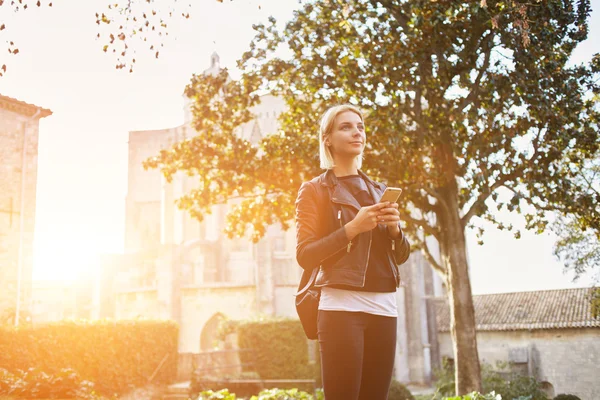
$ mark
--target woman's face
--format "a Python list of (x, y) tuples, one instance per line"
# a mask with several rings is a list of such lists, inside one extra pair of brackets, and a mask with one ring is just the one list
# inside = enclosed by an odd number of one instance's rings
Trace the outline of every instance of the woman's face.
[(330, 134), (326, 139), (326, 144), (329, 143), (329, 148), (334, 158), (348, 158), (358, 156), (362, 154), (366, 142), (366, 138), (363, 121), (359, 115), (351, 111), (346, 111), (337, 115), (334, 121), (332, 130)]

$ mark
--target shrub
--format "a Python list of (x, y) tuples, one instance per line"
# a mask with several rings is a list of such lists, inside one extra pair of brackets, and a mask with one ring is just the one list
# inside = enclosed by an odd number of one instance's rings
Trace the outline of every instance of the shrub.
[[(500, 370), (494, 370), (490, 365), (484, 364), (481, 369), (482, 385), (482, 389), (483, 393), (494, 393), (501, 396), (503, 400), (543, 400), (549, 400), (541, 388), (541, 384), (533, 377), (526, 376), (511, 372), (505, 372), (507, 365), (500, 363), (496, 367)], [(434, 396), (435, 400), (453, 396), (455, 392), (454, 370), (444, 361), (442, 369), (436, 371), (436, 391)]]
[(552, 399), (555, 400), (581, 400), (578, 396), (570, 394), (559, 394)]
[(236, 400), (236, 396), (234, 393), (230, 393), (227, 389), (222, 389), (222, 390), (215, 392), (211, 390), (201, 392), (195, 400)]
[(406, 387), (396, 380), (392, 380), (388, 394), (388, 400), (415, 400), (414, 396), (411, 393)]
[(502, 400), (501, 396), (500, 395), (493, 392), (486, 394), (482, 394), (477, 392), (473, 392), (471, 393), (466, 395), (453, 397), (447, 397), (443, 399), (446, 400)]
[(70, 369), (64, 369), (53, 375), (48, 374), (34, 368), (24, 371), (19, 371), (12, 373), (0, 368), (0, 392), (4, 394), (31, 399), (46, 398), (67, 398), (90, 399), (96, 399), (101, 398), (93, 391), (93, 383), (81, 379), (75, 371)]
[[(235, 383), (230, 380), (243, 379), (314, 379), (320, 386), (320, 367), (317, 347), (314, 356), (316, 363), (309, 362), (308, 343), (301, 325), (298, 320), (277, 318), (273, 319), (225, 321), (220, 324), (220, 337), (222, 341), (228, 335), (233, 333), (237, 334), (238, 348), (250, 350), (240, 353), (240, 362), (245, 366), (242, 375), (232, 376), (204, 375), (206, 374), (193, 373), (190, 394), (192, 398), (202, 391), (226, 389), (238, 396), (248, 396), (255, 395), (266, 388), (259, 383)], [(286, 389), (309, 392), (313, 390), (313, 384), (284, 383), (279, 385), (278, 391)]]
[(242, 380), (261, 379), (256, 372), (243, 372), (238, 375), (215, 376), (194, 372), (190, 387), (190, 396), (194, 397), (200, 393), (205, 392), (227, 389), (230, 392), (242, 397), (249, 397), (258, 393), (265, 388), (258, 382), (238, 383), (240, 382), (230, 382), (233, 380)]
[(250, 400), (315, 400), (313, 395), (303, 391), (299, 391), (298, 389), (275, 389), (262, 390), (257, 396), (252, 396)]
[[(165, 363), (154, 379), (154, 383), (171, 383), (176, 374), (177, 358), (178, 329), (176, 324), (170, 321), (137, 321), (63, 321), (46, 325), (18, 327), (8, 326), (0, 326), (0, 365), (15, 375), (19, 370), (26, 371), (32, 366), (50, 376), (61, 376), (62, 370), (71, 369), (84, 380), (94, 382), (97, 390), (104, 394), (122, 393), (134, 387), (145, 385), (152, 374), (166, 354), (170, 355)], [(61, 383), (55, 381), (55, 385), (61, 385), (68, 381), (63, 376)]]
[[(269, 389), (261, 391), (258, 395), (253, 395), (249, 400), (324, 400), (321, 391), (321, 397), (317, 393), (317, 398), (306, 392), (300, 391), (297, 389)], [(227, 389), (222, 389), (222, 390), (215, 392), (211, 390), (202, 392), (199, 395), (195, 400), (237, 400), (236, 394), (231, 392)]]
[(316, 363), (309, 363), (308, 344), (306, 337), (299, 320), (285, 319), (270, 319), (255, 321), (237, 321), (238, 347), (253, 351), (241, 353), (240, 357), (242, 364), (252, 364), (255, 371), (264, 379), (315, 379), (320, 386), (320, 366), (318, 352), (314, 356)]

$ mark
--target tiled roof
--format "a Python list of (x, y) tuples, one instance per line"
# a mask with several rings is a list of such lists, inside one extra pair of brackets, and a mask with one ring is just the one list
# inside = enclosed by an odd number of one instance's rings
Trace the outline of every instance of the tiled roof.
[(0, 93), (0, 107), (23, 115), (30, 116), (35, 115), (36, 111), (40, 110), (39, 118), (43, 118), (52, 114), (52, 111), (38, 106), (21, 101), (11, 97), (2, 95)]
[[(573, 328), (600, 328), (600, 318), (593, 319), (591, 312), (590, 299), (593, 288), (578, 288), (574, 289), (551, 290), (478, 295), (473, 296), (477, 331), (537, 330), (542, 329)], [(441, 301), (436, 304), (436, 315), (438, 331), (448, 333), (450, 325), (450, 310), (447, 301)]]

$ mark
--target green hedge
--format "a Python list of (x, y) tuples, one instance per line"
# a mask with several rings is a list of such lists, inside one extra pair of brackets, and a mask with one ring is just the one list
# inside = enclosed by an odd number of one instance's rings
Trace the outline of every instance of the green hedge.
[[(282, 389), (271, 389), (267, 390), (264, 390), (259, 393), (250, 397), (250, 400), (324, 400), (323, 391), (318, 389), (316, 397), (309, 393), (293, 389), (286, 390)], [(225, 389), (218, 391), (206, 391), (199, 394), (197, 398), (195, 396), (193, 400), (238, 400), (237, 394)]]
[(397, 380), (393, 379), (390, 386), (388, 394), (388, 400), (416, 400), (412, 394), (409, 389), (399, 382)]
[(309, 363), (308, 344), (306, 337), (299, 320), (285, 319), (269, 319), (254, 321), (241, 321), (236, 324), (238, 339), (238, 346), (243, 349), (249, 349), (253, 351), (241, 353), (240, 357), (243, 364), (249, 363), (253, 365), (252, 370), (256, 371), (262, 379), (316, 379), (320, 386), (320, 359), (317, 347), (314, 355), (315, 363)]
[[(533, 377), (519, 374), (515, 372), (511, 372), (508, 364), (499, 362), (495, 367), (485, 363), (481, 365), (482, 393), (494, 393), (501, 396), (503, 400), (510, 400), (524, 398), (528, 400), (549, 400), (541, 388), (541, 384)], [(455, 392), (455, 379), (454, 370), (446, 360), (443, 360), (443, 367), (435, 372), (436, 379), (435, 384), (436, 390), (434, 400), (445, 399), (455, 400), (457, 399), (462, 400), (462, 397), (453, 397)], [(483, 396), (480, 392), (473, 395)], [(475, 400), (481, 397), (474, 397)]]
[(205, 374), (195, 371), (192, 376), (189, 393), (190, 397), (196, 397), (198, 393), (210, 391), (217, 391), (225, 388), (231, 393), (241, 397), (249, 397), (259, 392), (264, 389), (263, 385), (259, 382), (235, 382), (235, 380), (259, 380), (260, 376), (255, 372), (243, 372), (237, 375), (215, 375)]
[(62, 369), (71, 368), (83, 379), (93, 382), (96, 390), (106, 394), (121, 394), (132, 388), (147, 384), (150, 377), (165, 355), (170, 355), (159, 372), (153, 379), (153, 383), (171, 383), (176, 376), (177, 360), (178, 328), (173, 321), (152, 321), (136, 320), (132, 321), (63, 321), (45, 325), (20, 327), (0, 326), (0, 366), (11, 372), (35, 368), (51, 375), (60, 373)]
[(54, 376), (34, 368), (28, 370), (15, 373), (11, 373), (4, 369), (0, 368), (0, 393), (9, 395), (13, 398), (40, 399), (58, 399), (71, 398), (93, 400), (101, 400), (101, 397), (96, 394), (94, 390), (93, 383), (82, 380), (74, 370), (68, 369), (64, 369)]

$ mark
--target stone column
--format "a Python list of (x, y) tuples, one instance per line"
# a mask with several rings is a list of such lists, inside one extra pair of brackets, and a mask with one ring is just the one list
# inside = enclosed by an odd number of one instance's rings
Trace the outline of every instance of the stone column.
[[(396, 356), (395, 363), (395, 370), (394, 375), (395, 379), (402, 383), (406, 384), (410, 383), (410, 373), (408, 347), (407, 316), (405, 280), (403, 280), (402, 284), (397, 291), (397, 304), (398, 308), (397, 331)], [(402, 278), (404, 279), (404, 274)]]

